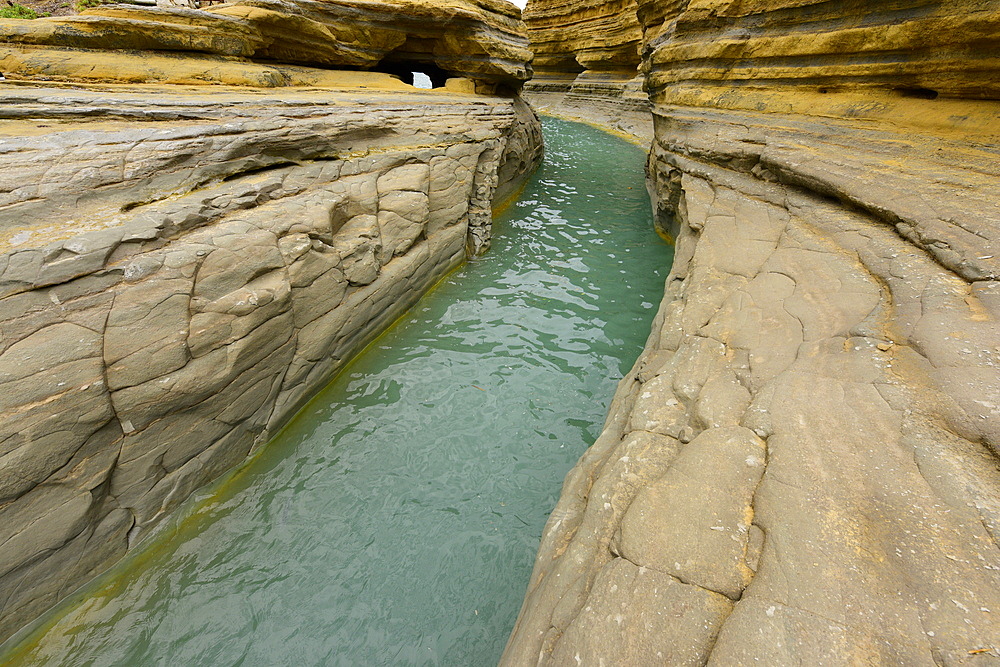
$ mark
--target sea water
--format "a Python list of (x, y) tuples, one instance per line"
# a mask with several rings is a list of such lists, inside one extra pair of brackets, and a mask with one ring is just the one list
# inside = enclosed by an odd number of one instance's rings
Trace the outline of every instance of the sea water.
[(166, 528), (109, 572), (55, 609), (0, 659), (13, 664), (90, 665), (490, 665), (497, 661), (520, 608), (545, 520), (556, 502), (564, 475), (598, 435), (616, 385), (643, 347), (673, 252), (654, 232), (643, 174), (643, 150), (586, 125), (545, 118), (546, 159), (518, 199), (495, 223), (492, 250), (451, 274), (317, 396), (284, 431), (247, 464), (186, 505)]

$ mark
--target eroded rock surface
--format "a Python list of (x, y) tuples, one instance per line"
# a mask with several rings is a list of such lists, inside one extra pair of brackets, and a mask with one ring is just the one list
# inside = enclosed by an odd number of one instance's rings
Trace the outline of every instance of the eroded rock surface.
[[(406, 76), (415, 69), (428, 71), (432, 78), (463, 77), (480, 81), (483, 85), (515, 90), (531, 76), (531, 55), (518, 8), (502, 0), (242, 0), (199, 9), (116, 5), (88, 9), (78, 16), (28, 20), (0, 20), (0, 70), (9, 77), (44, 77), (49, 80), (192, 83), (215, 81), (232, 85), (281, 86), (322, 77), (322, 73), (298, 71), (294, 66), (368, 70), (375, 68)], [(107, 54), (108, 49), (148, 52), (141, 55), (126, 53)]]
[(534, 65), (539, 73), (578, 73), (585, 70), (596, 71), (634, 73), (640, 62), (639, 53), (641, 30), (636, 15), (636, 0), (532, 0), (525, 8), (524, 17), (535, 58)]
[[(514, 94), (530, 71), (526, 36), (516, 8), (495, 0), (336, 2), (257, 0), (207, 9), (103, 7), (72, 18), (0, 22), (0, 127), (0, 479), (0, 640), (120, 557), (199, 487), (234, 466), (271, 437), (352, 356), (459, 262), (488, 248), (493, 202), (509, 195), (541, 159), (538, 117)], [(427, 70), (439, 90), (420, 92), (401, 81), (412, 70)]]
[(997, 8), (981, 3), (901, 2), (872, 8), (842, 1), (670, 2), (640, 1), (656, 134), (649, 167), (659, 225), (677, 237), (676, 259), (647, 349), (618, 389), (604, 432), (569, 475), (545, 532), (522, 612), (504, 657), (504, 664), (994, 664), (1000, 657), (1000, 287), (1000, 212), (995, 195), (1000, 179), (996, 67), (989, 54), (999, 41)]
[(642, 77), (636, 72), (640, 63), (639, 52), (642, 33), (636, 14), (636, 0), (617, 0), (610, 2), (599, 0), (531, 0), (525, 9), (524, 17), (534, 55), (534, 77), (525, 85), (524, 94), (534, 107), (551, 114), (605, 125), (641, 143), (648, 143), (652, 137), (652, 126), (647, 95), (642, 91)]
[[(122, 91), (7, 87), (1, 90), (0, 150), (5, 165), (0, 181), (0, 522), (0, 631), (4, 636), (117, 558), (197, 488), (230, 468), (267, 439), (354, 354), (454, 265), (488, 245), (492, 203), (498, 187), (509, 189), (539, 160), (538, 121), (522, 102), (510, 99), (437, 94), (297, 90), (276, 98), (217, 88), (209, 95), (167, 89)], [(36, 133), (11, 115), (32, 117)]]

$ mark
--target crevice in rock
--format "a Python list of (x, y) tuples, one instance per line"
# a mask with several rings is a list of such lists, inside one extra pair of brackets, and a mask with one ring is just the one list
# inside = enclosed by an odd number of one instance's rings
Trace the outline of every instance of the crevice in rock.
[(938, 91), (918, 86), (910, 86), (906, 87), (898, 87), (893, 89), (902, 97), (929, 100), (937, 99), (939, 95)]
[[(243, 170), (232, 173), (225, 176), (220, 181), (224, 183), (231, 182), (243, 178), (262, 174), (282, 169), (286, 167), (303, 166), (298, 163), (291, 161), (279, 161), (272, 164), (264, 165)], [(326, 160), (336, 160), (336, 157), (331, 157)]]
[(625, 556), (619, 553), (614, 553), (615, 556), (630, 563), (641, 570), (649, 570), (669, 577), (684, 585), (700, 589), (726, 598), (735, 603), (741, 599), (742, 595), (733, 597), (726, 593), (709, 588), (687, 580), (680, 576), (667, 570), (648, 565), (644, 565), (631, 560)]

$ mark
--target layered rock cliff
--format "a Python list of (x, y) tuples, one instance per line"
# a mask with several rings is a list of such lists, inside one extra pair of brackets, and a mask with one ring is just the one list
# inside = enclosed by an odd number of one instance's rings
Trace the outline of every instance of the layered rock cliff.
[[(441, 26), (425, 16), (419, 32), (394, 40), (407, 49), (407, 68), (431, 52), (444, 70), (470, 75), (450, 78), (445, 89), (421, 92), (384, 73), (343, 72), (261, 60), (280, 56), (273, 43), (309, 54), (311, 46), (270, 35), (271, 49), (237, 57), (224, 50), (235, 44), (260, 44), (261, 35), (311, 12), (347, 11), (348, 4), (304, 3), (264, 21), (259, 4), (229, 5), (210, 11), (109, 9), (72, 20), (1, 23), (0, 33), (33, 37), (1, 45), (7, 82), (0, 82), (0, 493), (0, 639), (122, 556), (197, 488), (220, 475), (269, 439), (343, 364), (456, 264), (489, 245), (492, 203), (510, 193), (541, 158), (538, 119), (517, 96), (478, 95), (475, 90), (515, 89), (529, 66), (525, 58), (507, 63), (473, 27), (502, 23), (526, 41), (512, 11), (486, 12), (492, 3), (411, 6), (414, 16), (447, 14)], [(371, 36), (393, 21), (359, 3), (357, 48), (390, 49)], [(115, 35), (131, 46), (180, 44), (178, 52), (110, 53), (97, 48)], [(256, 18), (231, 22), (240, 40), (218, 27), (221, 16), (245, 11)], [(454, 33), (424, 42), (432, 30)], [(203, 85), (131, 83), (164, 80)], [(438, 47), (463, 53), (447, 60)], [(148, 26), (137, 15), (152, 11)]]
[(637, 17), (635, 0), (531, 0), (524, 13), (534, 57), (534, 77), (525, 87), (526, 98), (537, 108), (557, 115), (599, 123), (613, 118), (610, 127), (645, 144), (651, 139), (652, 131), (647, 97), (642, 90), (642, 81), (636, 70), (640, 63), (639, 51), (642, 34)]
[(598, 0), (536, 0), (527, 5), (524, 16), (534, 56), (534, 66), (537, 73), (546, 75), (577, 74), (584, 71), (617, 72), (633, 75), (640, 63), (639, 52), (641, 32), (635, 11), (635, 0), (613, 0), (609, 2)]
[(522, 613), (505, 654), (504, 664), (991, 664), (1000, 658), (1000, 286), (1000, 209), (995, 196), (1000, 180), (1000, 97), (996, 82), (1000, 16), (994, 3), (921, 1), (866, 3), (802, 0), (644, 1), (637, 8), (645, 33), (644, 66), (656, 127), (648, 171), (659, 224), (678, 239), (675, 263), (646, 351), (620, 385), (605, 430), (570, 475), (546, 529)]
[[(500, 0), (241, 0), (200, 9), (169, 9), (114, 5), (85, 10), (81, 15), (29, 21), (0, 19), (0, 70), (9, 76), (98, 81), (196, 83), (209, 81), (266, 87), (300, 83), (295, 66), (386, 71), (406, 75), (414, 69), (423, 70), (441, 85), (448, 76), (469, 78), (516, 91), (531, 75), (531, 56), (517, 7)], [(108, 59), (108, 49), (154, 53), (117, 53)], [(239, 67), (239, 63), (249, 61), (263, 64), (257, 67)], [(305, 77), (321, 75), (308, 71)]]

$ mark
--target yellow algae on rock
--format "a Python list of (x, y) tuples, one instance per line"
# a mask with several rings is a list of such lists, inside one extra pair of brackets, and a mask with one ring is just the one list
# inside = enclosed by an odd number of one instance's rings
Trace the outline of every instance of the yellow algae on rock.
[(34, 47), (30, 48), (10, 48), (0, 44), (0, 71), (6, 72), (9, 80), (33, 80), (104, 83), (155, 83), (179, 85), (219, 85), (258, 88), (271, 88), (291, 86), (334, 87), (361, 87), (402, 90), (413, 90), (410, 86), (392, 75), (380, 72), (324, 69), (275, 63), (267, 64), (217, 56), (185, 54), (115, 52), (81, 49)]

